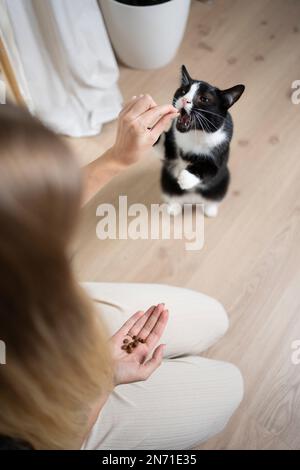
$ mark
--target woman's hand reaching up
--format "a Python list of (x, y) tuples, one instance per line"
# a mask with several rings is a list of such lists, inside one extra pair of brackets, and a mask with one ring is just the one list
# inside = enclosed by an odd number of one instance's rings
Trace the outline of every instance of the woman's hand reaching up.
[(168, 127), (173, 119), (178, 116), (178, 110), (169, 104), (158, 106), (150, 95), (143, 95), (139, 97), (133, 97), (124, 107), (119, 116), (117, 134), (115, 144), (110, 148), (101, 156), (86, 166), (84, 170), (84, 183), (83, 203), (88, 202), (96, 193), (102, 187), (106, 184), (114, 177), (129, 166), (143, 159), (164, 130)]
[[(161, 344), (157, 346), (168, 320), (168, 310), (166, 310), (164, 304), (150, 307), (145, 313), (140, 311), (131, 316), (127, 321), (111, 338), (111, 342), (113, 357), (115, 363), (114, 376), (116, 385), (129, 383), (146, 380), (160, 365), (163, 357), (163, 350), (165, 345)], [(131, 351), (130, 353), (125, 349), (129, 343), (133, 342), (136, 338), (135, 347), (130, 347)]]
[(158, 139), (161, 134), (174, 118), (178, 116), (178, 111), (174, 106), (167, 104), (158, 106), (151, 96), (146, 94), (139, 97), (133, 97), (124, 107), (119, 116), (118, 123), (118, 127), (116, 141), (111, 150), (115, 162), (119, 162), (122, 166), (127, 166), (140, 160), (149, 150)]

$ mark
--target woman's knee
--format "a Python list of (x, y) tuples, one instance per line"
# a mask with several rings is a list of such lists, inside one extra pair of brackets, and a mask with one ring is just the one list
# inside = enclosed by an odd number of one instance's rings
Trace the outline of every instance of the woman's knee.
[(233, 414), (233, 412), (237, 409), (241, 402), (243, 398), (244, 394), (244, 381), (240, 369), (232, 363), (226, 363), (227, 378), (225, 387), (226, 389), (226, 394), (228, 401), (228, 407), (229, 413)]
[(243, 379), (240, 370), (234, 365), (230, 363), (224, 362), (194, 356), (188, 358), (189, 362), (197, 366), (195, 372), (198, 377), (198, 394), (199, 399), (195, 405), (195, 412), (198, 416), (198, 420), (204, 424), (204, 428), (198, 435), (198, 443), (204, 442), (213, 436), (223, 431), (231, 418), (238, 408), (243, 398), (244, 392), (244, 388)]
[(216, 374), (216, 380), (219, 384), (219, 392), (216, 396), (216, 408), (219, 409), (219, 417), (215, 423), (215, 428), (213, 434), (221, 433), (226, 426), (231, 418), (237, 410), (244, 396), (244, 383), (242, 375), (238, 367), (231, 363), (223, 362), (220, 365), (219, 380)]
[(220, 335), (224, 334), (227, 331), (229, 324), (228, 316), (222, 304), (212, 297), (192, 289), (165, 285), (160, 285), (161, 290), (166, 294), (167, 300), (172, 300), (172, 303), (176, 303), (180, 308), (184, 307), (184, 310), (188, 309), (192, 313), (196, 313), (200, 319), (203, 313), (210, 316), (210, 318), (214, 321), (216, 329)]
[(210, 325), (210, 331), (213, 336), (212, 341), (213, 342), (217, 341), (220, 338), (226, 333), (229, 327), (229, 319), (226, 310), (220, 302), (214, 298), (196, 291), (188, 291), (193, 292), (194, 300), (194, 307), (197, 311), (197, 315), (199, 322), (203, 322), (202, 315), (206, 316), (206, 320)]
[(244, 393), (244, 381), (240, 369), (235, 365), (231, 363), (197, 356), (188, 356), (184, 361), (196, 367), (193, 372), (199, 376), (199, 390), (213, 390), (214, 392), (211, 397), (210, 392), (207, 396), (208, 400), (213, 400), (217, 407), (226, 409), (227, 413), (233, 413), (242, 401)]
[(222, 337), (227, 331), (229, 327), (229, 320), (228, 315), (223, 305), (217, 300), (213, 298), (209, 298), (212, 303), (212, 309), (214, 313), (215, 319), (215, 325), (216, 333), (218, 337)]

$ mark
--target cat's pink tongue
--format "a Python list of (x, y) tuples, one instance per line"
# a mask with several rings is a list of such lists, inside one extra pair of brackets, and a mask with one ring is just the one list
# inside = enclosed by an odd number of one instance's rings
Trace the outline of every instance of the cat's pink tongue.
[(183, 108), (181, 111), (181, 114), (179, 118), (178, 119), (182, 125), (183, 124), (185, 126), (189, 125), (190, 121), (190, 117)]
[(186, 112), (181, 118), (181, 120), (185, 125), (189, 123), (190, 119), (190, 117)]

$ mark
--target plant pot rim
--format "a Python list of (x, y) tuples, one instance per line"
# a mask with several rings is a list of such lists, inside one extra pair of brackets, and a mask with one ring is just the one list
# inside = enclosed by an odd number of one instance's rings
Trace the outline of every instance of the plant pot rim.
[(122, 7), (130, 9), (135, 9), (133, 10), (145, 8), (149, 9), (153, 9), (158, 8), (166, 4), (173, 4), (173, 3), (178, 0), (169, 0), (159, 4), (155, 5), (139, 5), (141, 6), (134, 5), (130, 5), (118, 2), (117, 0), (107, 0), (105, 1), (110, 1), (111, 3), (115, 3), (120, 5)]

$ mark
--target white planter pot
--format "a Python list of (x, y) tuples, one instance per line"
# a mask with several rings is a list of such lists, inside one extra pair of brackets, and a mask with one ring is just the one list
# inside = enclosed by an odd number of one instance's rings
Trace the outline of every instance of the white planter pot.
[(150, 69), (162, 67), (172, 60), (176, 53), (184, 34), (190, 6), (190, 0), (174, 0), (161, 4), (150, 6), (139, 7), (122, 4), (114, 0), (99, 0), (101, 8), (106, 24), (111, 41), (117, 55), (122, 62), (130, 67), (142, 69)]

